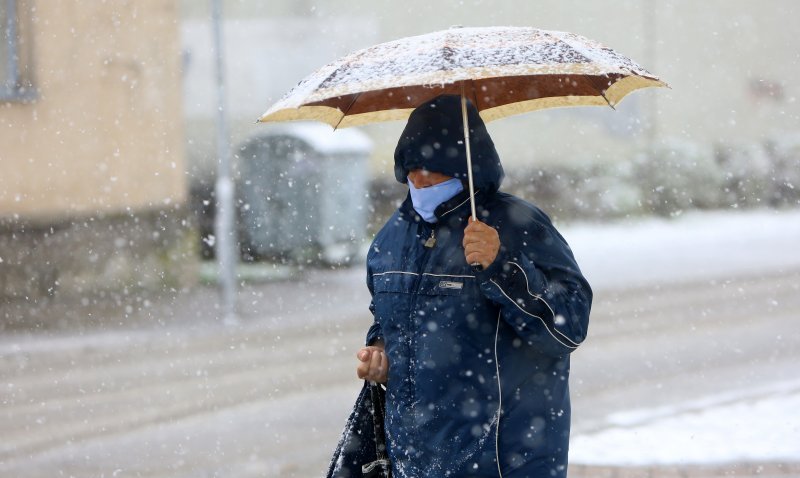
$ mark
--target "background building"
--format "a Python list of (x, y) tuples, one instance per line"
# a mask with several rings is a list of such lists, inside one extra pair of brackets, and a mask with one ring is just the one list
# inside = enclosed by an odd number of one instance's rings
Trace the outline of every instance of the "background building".
[(0, 100), (0, 269), (0, 292), (5, 318), (12, 320), (41, 307), (58, 292), (87, 301), (106, 292), (120, 295), (119, 305), (132, 290), (179, 282), (184, 249), (186, 188), (180, 64), (178, 3), (168, 0), (81, 2), (74, 0), (9, 0), (0, 1), (2, 85)]
[[(235, 153), (252, 137), (267, 133), (273, 125), (254, 124), (254, 119), (307, 74), (346, 53), (376, 43), (458, 26), (518, 25), (579, 33), (626, 54), (669, 83), (671, 89), (648, 89), (629, 96), (614, 110), (607, 108), (570, 108), (541, 111), (492, 122), (488, 126), (508, 173), (504, 188), (539, 204), (556, 219), (622, 217), (644, 214), (674, 215), (688, 209), (796, 205), (800, 199), (800, 109), (797, 85), (790, 80), (799, 68), (800, 49), (792, 37), (792, 20), (800, 11), (793, 0), (777, 0), (765, 8), (746, 0), (695, 2), (688, 0), (606, 0), (591, 2), (546, 0), (534, 2), (477, 0), (440, 2), (411, 0), (398, 7), (397, 2), (317, 1), (275, 1), (230, 0), (225, 2), (225, 35), (231, 141)], [(212, 137), (215, 108), (208, 4), (184, 0), (182, 34), (185, 57), (185, 92), (189, 180), (195, 192), (206, 199), (215, 174)], [(363, 126), (375, 145), (370, 161), (371, 195), (375, 208), (372, 226), (379, 225), (404, 190), (393, 180), (392, 155), (403, 122)]]
[[(628, 97), (615, 111), (604, 108), (584, 108), (543, 111), (490, 123), (489, 128), (507, 165), (544, 164), (566, 161), (618, 161), (649, 144), (675, 139), (705, 146), (720, 142), (762, 142), (767, 136), (800, 129), (799, 86), (790, 80), (798, 70), (800, 48), (793, 38), (792, 20), (800, 9), (793, 0), (777, 0), (764, 7), (747, 0), (715, 0), (699, 3), (688, 0), (605, 0), (592, 2), (548, 0), (534, 2), (469, 0), (457, 2), (410, 0), (402, 5), (386, 0), (365, 3), (357, 1), (273, 1), (232, 0), (225, 2), (226, 23), (225, 28), (231, 116), (235, 141), (269, 127), (252, 123), (267, 107), (308, 73), (350, 51), (380, 42), (457, 26), (516, 25), (570, 31), (595, 39), (635, 60), (670, 83), (671, 90), (644, 90)], [(214, 103), (209, 47), (211, 35), (200, 32), (208, 20), (207, 4), (184, 0), (183, 46), (187, 57), (186, 110), (190, 125), (213, 119)], [(390, 172), (391, 153), (402, 125), (398, 122), (364, 128), (377, 142), (372, 165), (376, 176)], [(201, 151), (214, 151), (203, 142), (207, 129), (190, 127), (189, 164), (202, 164)]]
[[(630, 96), (617, 109), (585, 108), (541, 111), (488, 124), (508, 173), (507, 188), (541, 204), (556, 220), (647, 213), (674, 214), (691, 207), (735, 207), (795, 204), (800, 200), (800, 121), (799, 86), (792, 79), (800, 67), (800, 48), (793, 37), (793, 21), (800, 9), (795, 0), (774, 0), (766, 7), (747, 0), (605, 0), (593, 2), (545, 0), (536, 2), (471, 0), (439, 2), (412, 0), (406, 2), (334, 0), (224, 0), (224, 37), (227, 87), (225, 91), (235, 176), (241, 180), (241, 153), (260, 136), (272, 133), (277, 126), (253, 123), (263, 111), (307, 74), (346, 53), (375, 43), (460, 25), (520, 25), (575, 32), (597, 40), (629, 56), (667, 81), (672, 89), (644, 90)], [(0, 253), (0, 296), (6, 318), (34, 314), (56, 295), (92, 302), (97, 295), (115, 296), (113, 305), (143, 299), (130, 291), (139, 288), (169, 290), (187, 281), (200, 244), (214, 244), (201, 218), (199, 235), (190, 211), (213, 211), (216, 168), (215, 122), (217, 107), (209, 2), (162, 0), (83, 2), (75, 0), (1, 0), (0, 5)], [(404, 190), (392, 180), (392, 155), (402, 122), (362, 127), (374, 146), (367, 162), (373, 230)], [(240, 211), (249, 205), (239, 196)]]

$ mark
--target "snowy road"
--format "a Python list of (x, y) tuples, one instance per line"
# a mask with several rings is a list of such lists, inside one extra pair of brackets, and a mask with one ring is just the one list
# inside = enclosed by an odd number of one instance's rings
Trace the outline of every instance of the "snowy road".
[[(15, 334), (0, 338), (0, 476), (49, 477), (55, 476), (238, 477), (320, 477), (360, 384), (353, 377), (353, 355), (370, 321), (361, 269), (310, 274), (301, 281), (249, 286), (241, 291), (242, 325), (231, 327), (218, 326), (213, 319), (216, 296), (209, 289), (181, 299), (167, 326), (109, 329), (79, 334)], [(696, 215), (669, 223), (654, 221), (639, 224), (565, 228), (564, 232), (596, 290), (589, 341), (573, 356), (573, 462), (621, 465), (790, 461), (792, 455), (770, 454), (769, 449), (791, 454), (800, 442), (797, 413), (785, 415), (775, 437), (743, 423), (733, 435), (723, 425), (731, 415), (709, 416), (718, 411), (775, 419), (775, 408), (796, 404), (800, 391), (797, 372), (800, 354), (800, 212)], [(710, 419), (724, 436), (706, 436)], [(709, 444), (727, 440), (732, 446), (714, 448)]]

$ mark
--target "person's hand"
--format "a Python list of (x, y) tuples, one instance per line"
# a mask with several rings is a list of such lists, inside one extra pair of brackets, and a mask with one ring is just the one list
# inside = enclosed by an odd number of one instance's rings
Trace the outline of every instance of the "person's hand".
[(500, 247), (500, 241), (498, 232), (494, 228), (474, 219), (470, 218), (468, 226), (464, 230), (463, 246), (465, 251), (465, 257), (468, 264), (479, 264), (485, 269), (489, 267), (497, 257)]
[(356, 356), (359, 361), (357, 368), (357, 376), (361, 379), (372, 381), (379, 383), (386, 383), (388, 379), (389, 361), (382, 343), (376, 343), (375, 345), (365, 347), (359, 350)]

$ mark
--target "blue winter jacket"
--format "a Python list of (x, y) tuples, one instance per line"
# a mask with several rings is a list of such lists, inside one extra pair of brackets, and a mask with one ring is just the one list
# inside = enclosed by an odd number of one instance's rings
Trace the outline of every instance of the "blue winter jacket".
[[(497, 191), (504, 173), (488, 133), (473, 106), (469, 108), (478, 218), (499, 231), (502, 250), (489, 268), (478, 272), (466, 263), (462, 242), (470, 211), (467, 190), (437, 208), (435, 225), (421, 220), (408, 197), (377, 235), (367, 256), (368, 279), (374, 323), (367, 334), (367, 344), (383, 339), (390, 363), (387, 397), (386, 434), (395, 477), (566, 477), (570, 420), (569, 355), (586, 337), (592, 294), (566, 242), (542, 211), (519, 198)], [(441, 97), (414, 111), (399, 143), (395, 158), (397, 178), (403, 182), (409, 170), (420, 167), (462, 178), (466, 173), (463, 149), (459, 97)]]

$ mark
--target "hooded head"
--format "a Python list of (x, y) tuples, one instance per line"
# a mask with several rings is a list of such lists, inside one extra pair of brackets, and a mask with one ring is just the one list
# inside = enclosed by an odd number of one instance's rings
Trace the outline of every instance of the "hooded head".
[[(408, 174), (412, 169), (424, 169), (467, 181), (467, 164), (461, 106), (461, 97), (457, 95), (441, 95), (417, 107), (411, 114), (395, 150), (395, 176), (399, 182), (406, 183)], [(497, 191), (504, 176), (503, 169), (493, 143), (476, 108), (468, 100), (467, 107), (474, 186), (478, 190), (490, 193)]]

